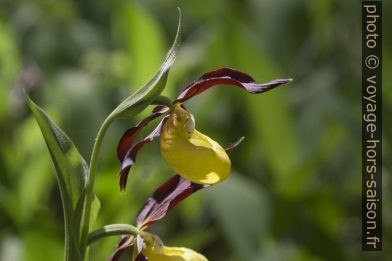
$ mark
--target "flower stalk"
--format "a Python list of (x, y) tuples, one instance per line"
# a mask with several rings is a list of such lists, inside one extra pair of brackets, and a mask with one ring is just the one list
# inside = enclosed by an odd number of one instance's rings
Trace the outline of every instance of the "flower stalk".
[(131, 235), (136, 237), (139, 233), (139, 230), (135, 227), (131, 225), (127, 224), (110, 224), (112, 225), (107, 225), (103, 227), (93, 231), (88, 234), (87, 241), (87, 245), (90, 245), (99, 240), (105, 237), (113, 236), (118, 235)]
[(90, 163), (89, 170), (86, 183), (86, 192), (85, 201), (83, 209), (83, 213), (81, 223), (81, 233), (80, 244), (82, 256), (85, 256), (87, 245), (88, 247), (88, 239), (87, 241), (89, 231), (91, 216), (92, 203), (94, 195), (94, 187), (95, 177), (97, 162), (100, 150), (104, 137), (109, 126), (113, 120), (112, 114), (106, 118), (98, 132), (94, 145), (91, 157)]

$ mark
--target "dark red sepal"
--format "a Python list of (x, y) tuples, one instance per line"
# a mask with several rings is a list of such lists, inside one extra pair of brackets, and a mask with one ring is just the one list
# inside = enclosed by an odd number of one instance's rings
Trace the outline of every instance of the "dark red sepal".
[(120, 179), (120, 190), (124, 190), (126, 186), (128, 175), (131, 168), (135, 163), (136, 157), (141, 148), (146, 144), (149, 143), (161, 135), (162, 127), (165, 121), (168, 116), (166, 116), (166, 117), (162, 119), (156, 128), (147, 136), (139, 142), (133, 145), (128, 151), (124, 157), (124, 158), (121, 164)]
[(137, 227), (140, 229), (147, 227), (151, 225), (157, 221), (163, 218), (169, 210), (170, 210), (183, 200), (195, 192), (202, 188), (208, 187), (208, 185), (202, 185), (194, 183), (184, 178), (177, 174), (175, 174), (155, 191), (152, 197), (150, 197), (138, 213), (136, 223)]
[(151, 121), (167, 112), (169, 110), (167, 107), (163, 106), (156, 106), (153, 110), (151, 114), (138, 123), (137, 125), (125, 131), (118, 144), (117, 149), (117, 156), (119, 161), (121, 162), (123, 161), (126, 154), (132, 146), (135, 140), (143, 128), (144, 127)]
[(265, 92), (281, 85), (293, 81), (290, 79), (278, 79), (265, 83), (261, 84), (257, 84), (253, 78), (247, 74), (234, 69), (228, 68), (222, 68), (209, 72), (203, 75), (197, 80), (186, 87), (177, 98), (175, 102), (184, 102), (192, 97), (197, 95), (214, 86), (219, 85), (232, 85), (237, 86), (251, 93), (260, 93)]
[(117, 246), (117, 247), (113, 253), (109, 258), (108, 260), (111, 261), (118, 261), (121, 255), (129, 248), (134, 244), (134, 241), (131, 239), (134, 237), (130, 236), (124, 236), (121, 240)]

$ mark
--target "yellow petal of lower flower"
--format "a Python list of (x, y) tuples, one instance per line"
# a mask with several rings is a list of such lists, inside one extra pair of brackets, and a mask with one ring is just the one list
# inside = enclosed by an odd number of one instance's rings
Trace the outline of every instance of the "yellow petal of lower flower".
[[(208, 259), (199, 253), (191, 249), (180, 247), (167, 247), (163, 245), (163, 243), (159, 237), (153, 234), (146, 232), (142, 232), (142, 236), (144, 239), (143, 249), (142, 251), (143, 255), (147, 257), (149, 261), (208, 261)], [(135, 250), (133, 259), (137, 254)], [(136, 248), (133, 249), (136, 250)]]
[(227, 178), (230, 173), (231, 167), (231, 163), (229, 158), (224, 149), (216, 142), (207, 136), (194, 129), (194, 121), (192, 115), (178, 105), (176, 105), (172, 114), (167, 119), (162, 130), (160, 143), (161, 153), (167, 164), (177, 173), (193, 182), (201, 184), (214, 184), (222, 181)]
[(199, 253), (196, 252), (191, 249), (180, 247), (168, 247), (164, 246), (163, 249), (163, 253), (155, 252), (153, 248), (151, 247), (147, 247), (147, 248), (143, 250), (143, 254), (147, 257), (149, 261), (208, 261), (208, 259)]

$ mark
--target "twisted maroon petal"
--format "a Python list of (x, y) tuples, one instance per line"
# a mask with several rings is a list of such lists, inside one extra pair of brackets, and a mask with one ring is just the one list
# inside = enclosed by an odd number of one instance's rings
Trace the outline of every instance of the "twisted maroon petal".
[(281, 85), (293, 81), (290, 79), (278, 79), (268, 82), (269, 83), (257, 84), (252, 77), (242, 72), (229, 68), (221, 68), (214, 71), (209, 72), (200, 77), (200, 78), (186, 87), (181, 93), (178, 97), (175, 102), (184, 102), (194, 96), (199, 94), (208, 89), (216, 85), (222, 84), (231, 85), (237, 86), (244, 89), (250, 93), (260, 93), (265, 92)]
[(129, 236), (124, 236), (121, 240), (117, 246), (116, 250), (113, 253), (109, 259), (109, 261), (118, 261), (121, 255), (129, 248), (133, 245), (133, 240), (129, 240), (132, 238)]
[(146, 261), (148, 260), (147, 257), (142, 254), (144, 240), (141, 235), (137, 235), (136, 242), (137, 251), (137, 255), (135, 259), (135, 261)]
[(234, 149), (240, 144), (242, 143), (242, 141), (246, 138), (244, 137), (240, 137), (238, 140), (231, 144), (226, 148), (225, 149), (226, 152), (230, 152)]
[(168, 116), (165, 116), (160, 122), (156, 128), (146, 137), (139, 142), (135, 144), (128, 150), (123, 159), (121, 163), (120, 180), (120, 189), (123, 190), (125, 189), (129, 172), (131, 168), (135, 163), (136, 157), (141, 148), (146, 144), (151, 142), (152, 141), (156, 138), (160, 136), (163, 124)]
[(165, 216), (167, 212), (188, 196), (202, 188), (209, 186), (207, 185), (202, 185), (194, 183), (182, 177), (177, 174), (175, 174), (155, 191), (152, 197), (148, 199), (144, 206), (142, 207), (137, 216), (136, 224), (138, 228), (142, 228), (147, 227), (151, 225)]
[(120, 162), (122, 162), (123, 161), (126, 154), (132, 146), (135, 140), (139, 134), (142, 129), (151, 121), (167, 112), (169, 110), (167, 107), (163, 106), (156, 106), (153, 110), (151, 114), (138, 123), (136, 126), (129, 129), (125, 131), (118, 144), (117, 149), (117, 156)]
[(118, 261), (119, 259), (124, 253), (128, 248), (137, 248), (137, 255), (135, 259), (135, 261), (147, 261), (147, 259), (142, 253), (144, 239), (139, 235), (137, 235), (136, 240), (137, 241), (133, 240), (133, 236), (124, 236), (121, 240), (117, 246), (117, 247), (113, 253), (109, 258), (109, 261)]

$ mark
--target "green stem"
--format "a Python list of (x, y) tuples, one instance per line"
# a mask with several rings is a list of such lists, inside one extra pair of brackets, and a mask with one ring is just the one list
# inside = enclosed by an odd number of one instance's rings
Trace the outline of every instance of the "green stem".
[(82, 256), (84, 257), (86, 252), (87, 244), (87, 239), (89, 231), (91, 215), (92, 202), (94, 195), (94, 184), (96, 169), (97, 162), (99, 153), (102, 143), (103, 139), (108, 128), (113, 119), (112, 115), (109, 115), (105, 120), (102, 125), (97, 135), (93, 149), (91, 158), (90, 163), (89, 173), (87, 178), (86, 187), (86, 195), (83, 214), (81, 225), (81, 238), (80, 244)]
[(160, 95), (161, 96), (156, 97), (152, 103), (152, 104), (157, 105), (164, 105), (170, 108), (171, 110), (173, 107), (172, 101), (168, 98), (168, 97)]
[(139, 232), (137, 228), (131, 225), (125, 224), (110, 224), (112, 225), (107, 225), (88, 234), (87, 240), (87, 244), (90, 245), (96, 241), (102, 238), (110, 236), (119, 235), (126, 235), (124, 234), (130, 235), (137, 236)]
[[(110, 124), (116, 118), (117, 114), (115, 109), (105, 120), (102, 125), (97, 135), (94, 145), (92, 153), (90, 162), (89, 171), (86, 184), (86, 193), (81, 224), (80, 250), (82, 254), (83, 258), (86, 258), (86, 250), (88, 246), (88, 237), (90, 225), (92, 203), (94, 196), (94, 184), (97, 164), (99, 152), (102, 144), (103, 139)], [(162, 96), (160, 96), (155, 99), (153, 103), (158, 104), (165, 105), (171, 108), (172, 104), (169, 98)]]

